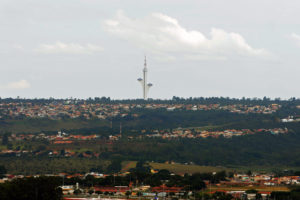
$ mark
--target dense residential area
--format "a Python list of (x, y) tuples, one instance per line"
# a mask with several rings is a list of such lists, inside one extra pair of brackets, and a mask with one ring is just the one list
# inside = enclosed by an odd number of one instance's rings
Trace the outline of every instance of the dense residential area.
[(221, 137), (230, 138), (236, 136), (241, 136), (251, 134), (267, 133), (276, 134), (284, 134), (288, 133), (288, 129), (287, 128), (281, 129), (283, 128), (265, 129), (256, 129), (252, 130), (248, 129), (236, 130), (235, 129), (219, 131), (212, 131), (192, 129), (186, 128), (187, 129), (178, 128), (176, 129), (171, 130), (173, 131), (167, 130), (155, 130), (150, 134), (145, 135), (148, 137), (160, 137), (164, 139), (181, 138), (205, 138), (209, 137), (216, 138)]
[(244, 114), (251, 113), (271, 114), (276, 112), (281, 106), (277, 104), (263, 105), (248, 105), (236, 104), (230, 105), (210, 104), (206, 105), (198, 104), (160, 104), (162, 103), (140, 104), (133, 103), (131, 104), (117, 103), (113, 104), (107, 103), (91, 103), (86, 101), (69, 100), (54, 102), (22, 102), (0, 103), (0, 118), (40, 118), (59, 119), (64, 117), (89, 119), (93, 118), (104, 119), (118, 116), (125, 117), (129, 114), (135, 118), (139, 115), (133, 111), (136, 109), (150, 109), (154, 110), (159, 109), (164, 109), (168, 111), (181, 110), (189, 110), (193, 111), (202, 110), (206, 111), (211, 110), (222, 110), (234, 113)]
[[(87, 151), (77, 150), (73, 146), (68, 147), (68, 145), (72, 145), (76, 144), (87, 145), (91, 144), (108, 146), (113, 144), (116, 140), (124, 139), (120, 133), (116, 135), (110, 135), (106, 138), (96, 134), (90, 135), (74, 135), (59, 131), (56, 135), (47, 135), (43, 133), (37, 134), (6, 134), (0, 137), (3, 146), (0, 151), (0, 156), (15, 156), (17, 157), (30, 155), (39, 156), (45, 156), (47, 153), (49, 157), (84, 157), (88, 158), (101, 156), (101, 152), (97, 151), (85, 150)], [(288, 129), (274, 128), (276, 129), (264, 129), (252, 130), (248, 129), (238, 130), (210, 131), (203, 131), (179, 128), (177, 129), (173, 129), (171, 133), (167, 130), (160, 130), (162, 131), (155, 130), (150, 134), (142, 134), (138, 136), (123, 136), (128, 140), (152, 138), (172, 139), (176, 139), (184, 138), (188, 139), (205, 138), (209, 137), (214, 138), (222, 137), (227, 138), (248, 135), (268, 133), (276, 135), (279, 134), (288, 134)], [(30, 142), (39, 142), (45, 145), (39, 145), (36, 149), (25, 145), (23, 145)], [(15, 144), (11, 145), (4, 146), (6, 144)], [(44, 146), (48, 143), (48, 147)]]
[(14, 194), (10, 189), (19, 184), (51, 182), (54, 196), (68, 200), (100, 198), (131, 199), (270, 199), (279, 199), (280, 195), (293, 199), (298, 193), (300, 164), (299, 133), (300, 100), (260, 100), (216, 98), (210, 99), (182, 99), (145, 101), (137, 100), (116, 101), (98, 98), (85, 100), (65, 99), (61, 100), (51, 99), (36, 100), (28, 99), (0, 99), (0, 165), (2, 169), (0, 192), (3, 191)]
[[(290, 175), (281, 175), (270, 173), (257, 173), (249, 171), (246, 173), (228, 172), (222, 171), (190, 174), (186, 173), (174, 173), (164, 169), (152, 169), (148, 163), (141, 162), (137, 162), (135, 167), (131, 168), (127, 171), (123, 170), (117, 173), (113, 173), (107, 174), (94, 171), (83, 174), (78, 173), (74, 174), (69, 174), (65, 173), (28, 176), (21, 175), (3, 174), (7, 171), (1, 167), (1, 176), (0, 183), (8, 184), (21, 180), (27, 181), (31, 179), (44, 179), (46, 178), (55, 180), (56, 186), (64, 197), (64, 199), (97, 198), (119, 198), (123, 199), (128, 198), (142, 198), (149, 199), (153, 198), (182, 199), (222, 199), (226, 197), (226, 199), (275, 199), (275, 196), (280, 197), (280, 195), (285, 198), (289, 196), (294, 198), (300, 192), (296, 189), (300, 184), (300, 179), (299, 172), (283, 172)], [(170, 165), (177, 165), (175, 163)]]

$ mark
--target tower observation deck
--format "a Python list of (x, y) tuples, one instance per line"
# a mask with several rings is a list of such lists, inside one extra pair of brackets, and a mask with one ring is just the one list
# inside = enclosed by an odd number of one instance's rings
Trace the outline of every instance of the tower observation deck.
[(138, 81), (141, 83), (143, 91), (143, 99), (146, 100), (148, 99), (148, 94), (150, 87), (154, 86), (150, 83), (147, 83), (147, 75), (148, 71), (147, 66), (146, 55), (145, 57), (144, 63), (143, 74), (143, 78), (139, 78)]

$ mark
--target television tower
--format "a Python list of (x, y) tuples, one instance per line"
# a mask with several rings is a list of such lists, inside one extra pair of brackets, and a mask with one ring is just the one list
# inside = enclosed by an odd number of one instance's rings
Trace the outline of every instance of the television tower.
[(147, 74), (148, 68), (147, 70), (146, 55), (145, 58), (144, 63), (143, 74), (143, 78), (144, 79), (140, 78), (137, 80), (141, 83), (143, 90), (143, 99), (146, 100), (148, 99), (147, 95), (151, 86), (154, 86), (150, 83), (147, 83)]

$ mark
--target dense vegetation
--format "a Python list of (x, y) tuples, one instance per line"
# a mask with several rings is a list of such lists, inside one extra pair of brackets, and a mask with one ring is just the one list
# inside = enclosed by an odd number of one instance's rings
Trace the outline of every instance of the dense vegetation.
[[(245, 166), (248, 168), (267, 168), (272, 169), (281, 168), (286, 168), (299, 169), (300, 163), (300, 145), (299, 147), (300, 134), (294, 133), (279, 135), (273, 135), (269, 133), (262, 133), (260, 134), (236, 137), (230, 139), (226, 138), (188, 139), (168, 140), (158, 139), (143, 139), (129, 140), (125, 139), (112, 143), (110, 149), (103, 150), (99, 158), (65, 158), (63, 157), (49, 158), (47, 154), (34, 157), (30, 156), (16, 157), (1, 157), (0, 161), (0, 165), (4, 165), (8, 169), (9, 173), (17, 173), (26, 174), (43, 173), (41, 174), (63, 172), (74, 173), (78, 172), (82, 173), (91, 171), (93, 168), (100, 172), (118, 172), (121, 168), (119, 162), (129, 160), (142, 160), (159, 162), (172, 161), (183, 163), (188, 163), (192, 162), (199, 165), (214, 166), (224, 166), (228, 168), (237, 168)], [(100, 148), (93, 144), (94, 151), (98, 151)], [(117, 164), (109, 167), (109, 163)]]
[(122, 103), (135, 103), (139, 104), (156, 103), (166, 103), (170, 104), (174, 103), (191, 104), (195, 103), (204, 104), (220, 104), (224, 105), (235, 104), (242, 104), (246, 105), (253, 104), (262, 105), (266, 105), (274, 103), (278, 103), (286, 105), (287, 104), (300, 105), (300, 99), (298, 98), (292, 97), (286, 100), (279, 98), (272, 99), (267, 97), (261, 98), (244, 98), (246, 97), (240, 98), (218, 97), (195, 97), (185, 98), (174, 96), (172, 99), (151, 99), (151, 98), (146, 101), (142, 99), (112, 99), (109, 97), (97, 97), (85, 99), (73, 98), (69, 99), (39, 98), (32, 99), (18, 98), (0, 98), (0, 103), (13, 103), (22, 102), (39, 104), (44, 103), (59, 102), (63, 102), (67, 100), (73, 102), (82, 103), (86, 102), (87, 103), (113, 103), (117, 104)]
[(59, 178), (51, 177), (40, 177), (38, 178), (32, 178), (16, 179), (10, 182), (7, 182), (0, 184), (0, 199), (3, 200), (26, 200), (33, 199), (54, 200), (58, 200), (62, 199), (62, 192), (61, 188), (58, 187), (61, 183)]
[(60, 120), (42, 119), (24, 119), (20, 120), (14, 119), (0, 119), (0, 133), (4, 134), (5, 132), (22, 133), (38, 133), (42, 132), (52, 134), (56, 133), (59, 130), (63, 130), (77, 134), (87, 134), (96, 133), (105, 136), (119, 132), (119, 124), (122, 123), (123, 131), (124, 134), (131, 134), (135, 131), (145, 129), (149, 130), (167, 128), (190, 127), (202, 127), (207, 130), (240, 129), (278, 128), (282, 127), (286, 127), (296, 132), (296, 131), (300, 130), (300, 123), (280, 123), (280, 119), (292, 115), (296, 115), (300, 114), (300, 109), (295, 110), (287, 109), (283, 109), (272, 115), (252, 114), (241, 114), (231, 113), (227, 111), (216, 110), (206, 111), (185, 111), (181, 110), (170, 112), (162, 109), (152, 110), (138, 109), (131, 112), (137, 113), (141, 116), (137, 118), (127, 117), (116, 117), (104, 120), (96, 119), (89, 120), (81, 119), (64, 119)]
[(160, 186), (164, 184), (169, 187), (175, 186), (180, 187), (186, 188), (186, 190), (200, 190), (206, 187), (203, 180), (208, 180), (213, 183), (217, 183), (220, 181), (225, 180), (227, 174), (223, 171), (219, 172), (214, 175), (211, 173), (197, 173), (190, 175), (186, 174), (183, 176), (171, 174), (168, 170), (159, 170), (157, 174), (152, 174), (148, 166), (143, 165), (143, 162), (138, 162), (136, 168), (131, 168), (130, 173), (125, 176), (108, 176), (104, 178), (96, 178), (92, 175), (88, 175), (85, 179), (81, 179), (76, 177), (75, 178), (65, 179), (65, 184), (74, 185), (78, 183), (83, 186), (89, 186), (87, 187), (96, 186), (121, 186), (128, 185), (132, 184), (137, 186), (141, 185)]
[(296, 188), (292, 188), (290, 192), (272, 192), (270, 198), (276, 200), (288, 200), (286, 199), (292, 200), (296, 200), (300, 199), (300, 188), (298, 187), (294, 187)]
[[(91, 171), (104, 172), (109, 165), (110, 162), (99, 159), (94, 159), (72, 158), (37, 158), (27, 157), (23, 158), (9, 157), (2, 157), (0, 160), (0, 171), (1, 169), (1, 165), (7, 169), (8, 173), (15, 174), (22, 174), (26, 175), (39, 174), (53, 174), (51, 173), (57, 174), (63, 172), (72, 174), (79, 173), (86, 173)], [(1, 176), (1, 170), (0, 172), (0, 178)]]
[(300, 147), (299, 143), (300, 139), (300, 134), (273, 135), (268, 133), (252, 135), (238, 137), (234, 137), (230, 139), (224, 138), (190, 139), (168, 140), (155, 139), (127, 141), (119, 141), (114, 147), (114, 151), (101, 154), (103, 158), (121, 157), (126, 160), (134, 160), (141, 159), (158, 162), (173, 161), (184, 163), (185, 162), (193, 162), (200, 165), (209, 165), (214, 166), (218, 165), (229, 166), (289, 166), (300, 167)]

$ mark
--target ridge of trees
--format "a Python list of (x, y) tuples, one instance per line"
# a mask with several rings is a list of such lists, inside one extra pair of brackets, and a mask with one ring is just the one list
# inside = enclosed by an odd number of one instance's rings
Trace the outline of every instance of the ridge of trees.
[(60, 178), (54, 177), (41, 177), (35, 178), (31, 177), (29, 178), (15, 179), (9, 182), (7, 182), (0, 184), (0, 199), (3, 200), (26, 200), (33, 199), (54, 200), (58, 200), (62, 199), (62, 192), (61, 188), (57, 187), (61, 184)]
[(174, 96), (170, 99), (154, 99), (150, 98), (146, 101), (142, 99), (112, 99), (109, 97), (102, 96), (104, 97), (93, 97), (95, 98), (90, 97), (85, 99), (81, 98), (34, 98), (30, 99), (30, 98), (0, 98), (0, 103), (10, 103), (8, 102), (17, 103), (25, 102), (36, 103), (44, 103), (63, 102), (67, 101), (79, 103), (85, 103), (83, 102), (92, 103), (135, 103), (139, 104), (156, 103), (178, 103), (189, 104), (193, 103), (204, 104), (224, 104), (222, 105), (231, 104), (250, 104), (265, 105), (274, 103), (289, 104), (291, 103), (296, 104), (300, 104), (300, 98), (292, 97), (288, 99), (274, 98), (274, 99), (267, 97), (259, 98), (255, 97), (251, 98), (242, 97), (242, 98), (218, 97), (192, 97), (186, 98)]

